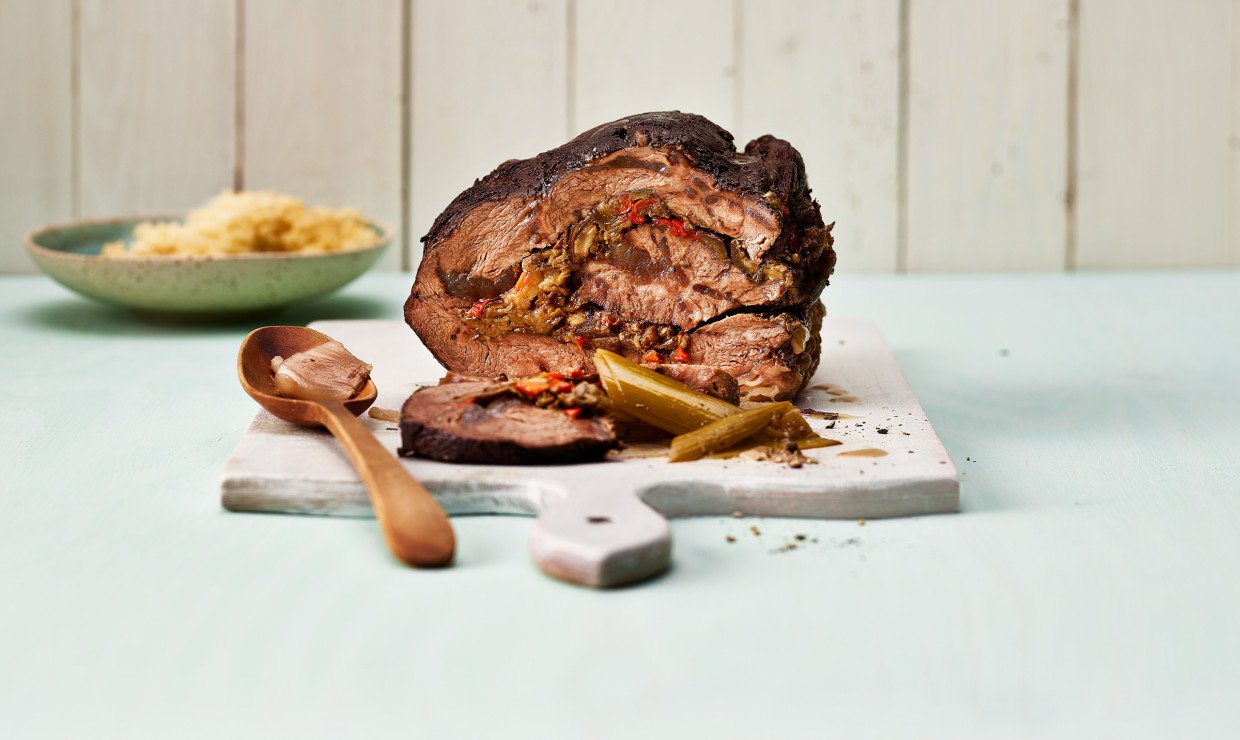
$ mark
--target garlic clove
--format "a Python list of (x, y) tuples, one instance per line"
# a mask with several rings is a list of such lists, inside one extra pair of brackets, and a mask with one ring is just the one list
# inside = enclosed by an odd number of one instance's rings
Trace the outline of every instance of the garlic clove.
[(357, 394), (365, 385), (373, 368), (350, 353), (340, 342), (332, 340), (284, 359), (277, 364), (278, 357), (273, 359), (274, 382), (280, 393), (291, 398), (316, 401), (345, 401)]

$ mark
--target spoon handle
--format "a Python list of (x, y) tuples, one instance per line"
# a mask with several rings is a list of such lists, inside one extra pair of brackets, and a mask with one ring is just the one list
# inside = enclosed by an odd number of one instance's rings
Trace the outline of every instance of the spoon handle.
[(451, 565), (455, 550), (454, 533), (446, 513), (429, 491), (409, 474), (396, 457), (381, 444), (367, 427), (340, 403), (318, 403), (319, 420), (341, 444), (369, 492), (371, 503), (391, 552), (401, 561), (411, 566), (438, 567)]

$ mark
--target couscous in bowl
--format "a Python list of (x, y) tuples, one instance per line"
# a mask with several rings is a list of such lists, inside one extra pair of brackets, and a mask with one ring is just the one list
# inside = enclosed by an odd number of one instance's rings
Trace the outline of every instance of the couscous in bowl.
[[(233, 314), (278, 308), (331, 293), (360, 276), (375, 264), (392, 240), (390, 230), (369, 220), (361, 223), (374, 234), (359, 246), (330, 251), (251, 251), (227, 253), (153, 254), (121, 253), (118, 242), (125, 244), (127, 252), (137, 230), (141, 233), (152, 225), (176, 227), (182, 223), (180, 215), (84, 220), (45, 227), (26, 235), (25, 247), (36, 264), (51, 277), (76, 292), (102, 302), (149, 312), (191, 315)], [(101, 256), (105, 250), (114, 256)]]

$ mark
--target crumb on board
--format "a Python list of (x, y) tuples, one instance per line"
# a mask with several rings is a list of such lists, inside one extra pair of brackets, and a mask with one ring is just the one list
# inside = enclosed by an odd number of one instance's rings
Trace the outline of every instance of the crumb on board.
[(816, 460), (805, 455), (794, 441), (788, 440), (781, 444), (764, 445), (747, 450), (739, 455), (741, 459), (785, 464), (791, 468), (800, 468), (807, 464), (817, 464)]

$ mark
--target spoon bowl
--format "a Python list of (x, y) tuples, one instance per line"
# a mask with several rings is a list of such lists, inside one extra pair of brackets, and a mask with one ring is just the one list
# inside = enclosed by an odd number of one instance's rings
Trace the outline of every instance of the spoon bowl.
[(450, 565), (455, 554), (455, 536), (446, 513), (430, 492), (410, 475), (392, 453), (383, 447), (367, 427), (355, 418), (373, 404), (377, 396), (376, 386), (370, 381), (353, 397), (344, 401), (313, 401), (290, 398), (280, 394), (275, 385), (271, 362), (276, 355), (286, 358), (333, 340), (329, 336), (305, 327), (271, 326), (256, 329), (243, 340), (237, 359), (238, 378), (245, 391), (267, 411), (288, 422), (307, 427), (326, 427), (340, 443), (368, 491), (373, 509), (392, 553), (405, 564), (420, 567), (440, 567)]
[[(277, 390), (271, 365), (272, 359), (277, 356), (286, 358), (330, 341), (331, 337), (309, 328), (290, 326), (267, 326), (255, 330), (244, 340), (238, 356), (238, 376), (245, 391), (266, 410), (282, 420), (302, 426), (311, 427), (323, 427), (317, 402), (285, 397)], [(355, 416), (359, 416), (373, 404), (377, 397), (377, 389), (373, 382), (368, 380), (365, 386), (353, 397), (343, 402), (343, 406)]]

